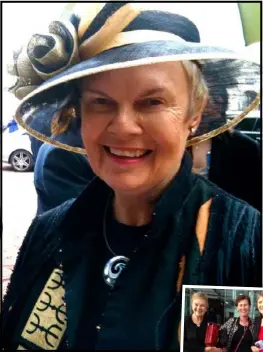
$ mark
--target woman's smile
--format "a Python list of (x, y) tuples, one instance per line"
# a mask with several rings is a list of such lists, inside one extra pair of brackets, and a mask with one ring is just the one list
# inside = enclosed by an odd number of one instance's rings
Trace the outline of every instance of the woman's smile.
[(124, 148), (116, 147), (104, 146), (105, 153), (110, 161), (116, 164), (123, 166), (127, 166), (140, 164), (145, 161), (146, 161), (148, 157), (152, 152), (153, 151), (145, 149), (129, 148)]

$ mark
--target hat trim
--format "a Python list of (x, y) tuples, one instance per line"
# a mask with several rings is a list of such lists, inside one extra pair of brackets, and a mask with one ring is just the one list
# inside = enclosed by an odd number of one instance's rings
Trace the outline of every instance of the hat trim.
[(98, 3), (88, 4), (88, 6), (84, 9), (83, 10), (83, 14), (80, 21), (78, 28), (78, 39), (81, 40), (81, 39), (87, 30), (90, 26), (93, 21), (105, 6), (107, 4), (105, 3), (102, 2)]
[(108, 18), (104, 24), (97, 32), (87, 39), (81, 44), (79, 50), (81, 58), (83, 53), (89, 49), (91, 52), (91, 56), (95, 56), (105, 50), (104, 48), (107, 47), (110, 42), (112, 42), (112, 38), (114, 38), (136, 18), (140, 14), (143, 9), (139, 6), (132, 3), (128, 3), (120, 8)]
[[(189, 147), (198, 144), (214, 137), (226, 131), (237, 124), (242, 120), (248, 115), (250, 111), (256, 109), (260, 102), (260, 94), (258, 94), (254, 101), (240, 114), (230, 121), (221, 127), (200, 136), (192, 138), (192, 139), (187, 141), (186, 147)], [(24, 122), (21, 116), (19, 111), (17, 111), (16, 119), (19, 125), (27, 131), (31, 135), (42, 141), (68, 151), (74, 152), (80, 154), (87, 154), (84, 148), (77, 147), (73, 147), (68, 145), (51, 139), (31, 128)]]
[(87, 60), (107, 50), (118, 47), (130, 44), (140, 43), (144, 43), (152, 41), (167, 41), (186, 42), (183, 38), (172, 33), (162, 31), (154, 30), (134, 30), (132, 31), (120, 32), (110, 41), (96, 48), (97, 42), (90, 42), (89, 39), (83, 42), (80, 47), (80, 56), (82, 60)]

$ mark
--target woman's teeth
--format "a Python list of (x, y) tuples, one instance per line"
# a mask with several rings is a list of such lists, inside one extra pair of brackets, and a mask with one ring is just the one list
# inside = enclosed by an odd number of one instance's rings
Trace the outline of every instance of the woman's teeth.
[(114, 155), (120, 156), (137, 158), (142, 156), (146, 154), (147, 152), (147, 150), (121, 150), (113, 148), (109, 148), (110, 153)]

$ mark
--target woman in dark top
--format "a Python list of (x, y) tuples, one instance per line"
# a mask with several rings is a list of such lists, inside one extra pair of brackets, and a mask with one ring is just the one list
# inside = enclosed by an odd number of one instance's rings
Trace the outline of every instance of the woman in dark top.
[(263, 340), (263, 291), (262, 291), (258, 294), (257, 299), (257, 307), (260, 314), (260, 316), (259, 316), (254, 319), (254, 343), (256, 345), (251, 347), (252, 352), (262, 352), (263, 350), (262, 346)]
[[(261, 253), (260, 214), (245, 203), (231, 197), (203, 178), (193, 174), (191, 158), (185, 150), (187, 144), (203, 140), (209, 131), (215, 132), (214, 124), (202, 124), (202, 112), (211, 105), (207, 99), (210, 86), (220, 85), (221, 80), (213, 81), (213, 71), (206, 69), (206, 62), (216, 58), (215, 63), (223, 78), (231, 81), (239, 92), (239, 84), (259, 81), (259, 65), (242, 61), (242, 66), (238, 55), (228, 50), (201, 45), (197, 28), (190, 20), (176, 14), (149, 10), (135, 2), (84, 3), (86, 8), (77, 14), (72, 13), (68, 18), (52, 22), (49, 35), (37, 33), (18, 55), (13, 72), (19, 72), (21, 80), (13, 89), (18, 95), (25, 94), (16, 114), (18, 122), (34, 136), (65, 149), (87, 155), (92, 169), (96, 176), (79, 196), (35, 218), (25, 238), (16, 263), (4, 301), (3, 310), (3, 346), (7, 350), (180, 350), (178, 332), (181, 319), (182, 284), (202, 285), (261, 286)], [(44, 83), (36, 89), (33, 74), (42, 71)], [(68, 139), (69, 132), (82, 137), (82, 148)], [(41, 126), (49, 121), (52, 137), (41, 134)], [(58, 109), (50, 121), (45, 112), (51, 105)], [(34, 68), (26, 73), (23, 54)], [(258, 104), (256, 99), (247, 110)], [(31, 86), (20, 87), (25, 82)]]
[(183, 348), (184, 352), (205, 352), (203, 351), (219, 352), (223, 350), (215, 347), (205, 347), (205, 338), (207, 326), (207, 323), (213, 321), (207, 316), (208, 304), (208, 298), (206, 294), (201, 292), (193, 294), (191, 298), (192, 314), (185, 319), (184, 328), (184, 346)]
[(249, 316), (250, 308), (251, 304), (250, 297), (246, 295), (239, 295), (236, 299), (235, 304), (239, 313), (239, 318), (230, 318), (221, 328), (221, 336), (225, 336), (226, 350), (228, 352), (249, 352), (253, 343), (253, 337), (254, 325)]

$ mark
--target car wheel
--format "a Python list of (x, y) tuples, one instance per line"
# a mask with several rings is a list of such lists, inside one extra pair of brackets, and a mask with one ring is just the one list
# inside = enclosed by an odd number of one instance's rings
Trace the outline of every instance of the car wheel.
[(10, 157), (10, 163), (12, 167), (15, 171), (24, 172), (31, 171), (33, 168), (33, 159), (31, 153), (25, 150), (20, 149), (13, 152)]

